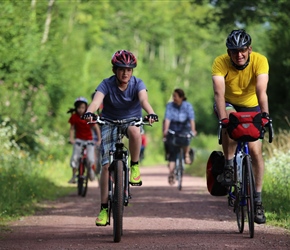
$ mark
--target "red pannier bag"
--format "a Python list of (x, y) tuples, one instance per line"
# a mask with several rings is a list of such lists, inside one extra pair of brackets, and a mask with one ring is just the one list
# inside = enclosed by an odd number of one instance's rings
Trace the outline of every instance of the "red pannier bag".
[(262, 138), (263, 133), (262, 132), (262, 122), (261, 113), (259, 112), (232, 112), (229, 116), (229, 123), (227, 129), (230, 138), (236, 141), (240, 141), (247, 142), (255, 141), (261, 138)]

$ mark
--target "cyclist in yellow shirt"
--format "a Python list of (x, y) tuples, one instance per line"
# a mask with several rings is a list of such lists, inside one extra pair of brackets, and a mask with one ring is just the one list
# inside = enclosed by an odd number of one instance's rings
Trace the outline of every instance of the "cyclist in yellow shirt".
[[(260, 111), (264, 119), (269, 120), (269, 114), (267, 90), (269, 65), (266, 57), (256, 52), (252, 51), (250, 35), (243, 30), (233, 30), (226, 39), (227, 54), (220, 55), (214, 61), (212, 68), (212, 75), (215, 103), (214, 108), (219, 120), (225, 125), (229, 122), (228, 117), (231, 112), (256, 111)], [(262, 143), (259, 139), (258, 141), (250, 142), (249, 145), (256, 185), (255, 208), (255, 222), (261, 224), (266, 222), (261, 194), (264, 169), (264, 161), (262, 155)], [(233, 180), (233, 162), (236, 146), (236, 142), (231, 140), (224, 129), (222, 140), (223, 151), (225, 156), (225, 169), (222, 184), (228, 186), (232, 184)]]

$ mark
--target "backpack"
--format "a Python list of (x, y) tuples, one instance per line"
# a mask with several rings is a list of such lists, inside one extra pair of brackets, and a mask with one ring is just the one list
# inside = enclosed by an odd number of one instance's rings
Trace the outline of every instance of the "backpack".
[(212, 196), (224, 196), (228, 194), (228, 190), (227, 187), (221, 185), (221, 184), (217, 179), (218, 175), (223, 174), (224, 169), (224, 165), (225, 159), (223, 153), (220, 151), (213, 151), (210, 155), (207, 164), (206, 174), (207, 182), (207, 188), (209, 192)]

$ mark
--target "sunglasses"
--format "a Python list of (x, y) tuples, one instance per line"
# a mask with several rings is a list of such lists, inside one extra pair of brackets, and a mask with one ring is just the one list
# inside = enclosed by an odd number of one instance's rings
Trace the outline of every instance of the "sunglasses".
[(231, 51), (229, 52), (233, 54), (244, 53), (248, 51), (248, 47), (243, 47), (245, 48), (236, 49), (232, 49), (228, 50)]

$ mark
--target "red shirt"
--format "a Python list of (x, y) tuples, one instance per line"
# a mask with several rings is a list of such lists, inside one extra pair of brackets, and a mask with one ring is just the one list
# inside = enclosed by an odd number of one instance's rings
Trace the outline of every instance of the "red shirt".
[(92, 134), (91, 127), (94, 125), (92, 124), (87, 124), (87, 121), (82, 119), (81, 118), (78, 114), (74, 113), (73, 113), (70, 118), (68, 122), (75, 127), (75, 138), (85, 140), (93, 140), (93, 136)]

